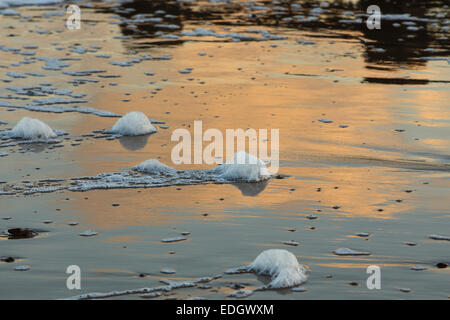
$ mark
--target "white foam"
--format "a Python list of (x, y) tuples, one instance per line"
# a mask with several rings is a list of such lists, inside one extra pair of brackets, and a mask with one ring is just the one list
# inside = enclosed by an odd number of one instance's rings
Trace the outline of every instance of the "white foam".
[(40, 120), (27, 117), (22, 118), (12, 130), (10, 136), (14, 138), (18, 138), (34, 140), (47, 140), (51, 138), (56, 138), (57, 134), (46, 124)]
[(102, 299), (110, 297), (114, 297), (126, 295), (141, 294), (147, 294), (157, 292), (169, 292), (173, 290), (184, 288), (193, 287), (197, 286), (197, 284), (211, 281), (215, 279), (211, 277), (202, 277), (204, 278), (199, 278), (192, 281), (175, 281), (164, 279), (159, 280), (164, 284), (164, 286), (150, 287), (136, 289), (132, 289), (120, 291), (114, 291), (102, 293), (98, 292), (82, 294), (77, 296), (66, 298), (63, 300), (81, 300), (98, 299)]
[(258, 255), (251, 265), (248, 266), (248, 271), (254, 272), (258, 274), (271, 276), (271, 281), (268, 286), (268, 288), (278, 289), (279, 288), (285, 288), (297, 286), (303, 283), (307, 280), (306, 270), (303, 266), (299, 264), (297, 258), (290, 251), (279, 249), (270, 249), (264, 251)]
[(153, 133), (157, 131), (155, 127), (151, 123), (147, 116), (141, 112), (134, 111), (128, 113), (117, 121), (115, 125), (109, 130), (109, 132), (123, 135), (128, 136), (132, 136), (143, 135)]
[(266, 167), (265, 163), (258, 158), (243, 151), (240, 151), (234, 155), (233, 159), (227, 160), (227, 162), (216, 169), (220, 174), (221, 178), (228, 180), (235, 181), (256, 182), (264, 180), (270, 178), (270, 174)]
[(162, 163), (155, 159), (150, 159), (143, 162), (134, 168), (136, 170), (140, 172), (147, 173), (154, 173), (161, 174), (172, 175), (176, 173), (176, 170)]
[[(230, 165), (231, 167), (224, 171), (224, 164), (212, 169), (200, 170), (177, 170), (161, 163), (155, 159), (150, 159), (129, 170), (121, 172), (102, 173), (95, 176), (76, 177), (72, 178), (70, 184), (62, 183), (61, 185), (48, 187), (39, 187), (22, 191), (21, 194), (47, 193), (62, 190), (68, 190), (74, 192), (79, 192), (93, 190), (120, 189), (133, 188), (148, 188), (174, 186), (181, 185), (218, 184), (235, 183), (236, 181), (248, 183), (252, 183), (267, 178), (271, 178), (264, 166), (263, 175), (257, 170), (253, 170), (256, 164), (236, 164)], [(0, 147), (6, 147), (16, 145), (9, 142), (6, 144), (0, 144)], [(62, 131), (54, 131), (58, 136), (66, 133)], [(10, 131), (7, 131), (5, 136), (10, 137)], [(0, 132), (0, 137), (2, 136), (2, 132)], [(27, 143), (27, 141), (21, 143)]]

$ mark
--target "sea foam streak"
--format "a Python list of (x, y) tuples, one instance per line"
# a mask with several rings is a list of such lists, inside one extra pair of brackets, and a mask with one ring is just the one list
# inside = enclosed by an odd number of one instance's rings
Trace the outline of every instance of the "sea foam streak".
[[(229, 162), (212, 169), (200, 170), (177, 170), (171, 167), (161, 163), (155, 159), (151, 159), (143, 162), (130, 170), (121, 172), (102, 173), (95, 176), (78, 177), (72, 178), (69, 185), (66, 181), (62, 184), (49, 183), (45, 185), (36, 183), (35, 185), (30, 183), (25, 186), (22, 191), (17, 190), (12, 186), (7, 184), (3, 186), (3, 191), (8, 192), (15, 190), (15, 194), (20, 193), (27, 195), (31, 194), (52, 192), (62, 190), (67, 190), (77, 192), (102, 189), (148, 188), (182, 185), (215, 184), (229, 184), (238, 182), (245, 183), (254, 183), (271, 178), (262, 161), (255, 157), (257, 161), (256, 164), (242, 163), (233, 163)], [(237, 153), (234, 158), (242, 157), (246, 159), (250, 158), (244, 153), (239, 156)]]

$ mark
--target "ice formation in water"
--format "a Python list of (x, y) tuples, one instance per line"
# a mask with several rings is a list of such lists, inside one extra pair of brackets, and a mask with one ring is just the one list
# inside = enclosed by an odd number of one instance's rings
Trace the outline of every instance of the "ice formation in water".
[[(56, 185), (48, 184), (44, 186), (36, 184), (30, 184), (19, 190), (11, 190), (8, 185), (3, 186), (3, 190), (0, 190), (0, 195), (21, 194), (27, 195), (39, 193), (49, 193), (61, 190), (68, 190), (74, 192), (79, 192), (92, 190), (163, 187), (180, 185), (217, 184), (232, 183), (236, 185), (242, 190), (244, 184), (251, 183), (270, 178), (266, 168), (258, 158), (254, 157), (259, 162), (255, 164), (238, 164), (240, 163), (221, 165), (213, 169), (199, 170), (177, 170), (161, 163), (155, 159), (147, 160), (130, 170), (121, 172), (102, 173), (96, 176), (92, 176), (76, 177), (72, 178), (70, 184), (64, 183), (63, 179)], [(66, 133), (61, 131), (54, 132), (59, 135)], [(242, 153), (244, 158), (246, 158), (247, 153)], [(240, 158), (236, 154), (234, 158)]]
[(156, 132), (157, 130), (151, 123), (147, 116), (141, 112), (134, 111), (128, 113), (117, 121), (115, 125), (109, 130), (109, 132), (118, 134), (126, 136), (135, 136), (148, 134)]
[(348, 248), (339, 248), (333, 251), (333, 252), (335, 255), (348, 256), (368, 255), (372, 254), (369, 252), (353, 250)]
[(134, 168), (136, 170), (140, 172), (147, 173), (154, 173), (161, 174), (172, 175), (176, 173), (176, 170), (162, 163), (155, 159), (150, 159), (143, 162)]
[(266, 167), (265, 163), (258, 158), (243, 151), (240, 151), (234, 155), (233, 159), (229, 159), (225, 164), (221, 165), (216, 169), (220, 174), (221, 177), (227, 180), (234, 181), (256, 182), (264, 180), (270, 178), (270, 174)]
[(83, 294), (67, 298), (63, 300), (78, 300), (101, 299), (119, 296), (137, 294), (146, 294), (158, 292), (170, 292), (177, 289), (193, 287), (197, 286), (198, 284), (210, 282), (216, 278), (210, 277), (202, 277), (204, 278), (199, 278), (192, 281), (175, 281), (164, 279), (159, 280), (165, 285), (162, 286), (141, 288), (137, 289), (132, 289), (120, 291), (114, 291), (102, 293), (96, 292)]
[(57, 134), (46, 124), (40, 120), (27, 117), (22, 118), (14, 128), (10, 131), (9, 136), (13, 138), (20, 138), (30, 140), (47, 140), (51, 138), (56, 138)]
[(268, 249), (259, 254), (252, 264), (247, 267), (248, 271), (258, 274), (271, 276), (271, 281), (268, 286), (268, 288), (275, 289), (293, 287), (304, 283), (307, 279), (306, 270), (303, 266), (299, 264), (297, 258), (290, 251), (279, 249)]
[(57, 4), (62, 2), (64, 0), (0, 0), (0, 9), (4, 9), (10, 7), (20, 6), (43, 5)]

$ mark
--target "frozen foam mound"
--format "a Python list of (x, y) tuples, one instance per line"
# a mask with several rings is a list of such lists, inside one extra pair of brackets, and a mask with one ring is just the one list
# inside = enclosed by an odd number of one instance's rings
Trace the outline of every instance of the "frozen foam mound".
[(233, 181), (256, 182), (268, 179), (271, 176), (264, 162), (258, 158), (243, 151), (234, 154), (233, 159), (230, 159), (216, 169), (220, 174), (221, 178)]
[(306, 270), (303, 266), (299, 264), (297, 258), (289, 251), (281, 249), (270, 249), (264, 251), (258, 255), (251, 265), (248, 266), (247, 270), (260, 275), (267, 275), (271, 277), (271, 281), (267, 287), (274, 289), (294, 287), (303, 283), (307, 280)]
[(9, 134), (11, 138), (19, 138), (29, 140), (46, 140), (57, 137), (57, 134), (46, 124), (40, 120), (27, 117), (23, 117), (11, 131)]
[(176, 170), (162, 163), (155, 159), (151, 159), (143, 162), (134, 168), (137, 171), (145, 173), (154, 173), (161, 174), (172, 175), (176, 173)]
[(118, 134), (126, 136), (135, 136), (148, 134), (156, 132), (157, 130), (151, 123), (147, 116), (141, 112), (134, 111), (128, 113), (117, 121), (113, 127), (109, 131), (109, 132)]

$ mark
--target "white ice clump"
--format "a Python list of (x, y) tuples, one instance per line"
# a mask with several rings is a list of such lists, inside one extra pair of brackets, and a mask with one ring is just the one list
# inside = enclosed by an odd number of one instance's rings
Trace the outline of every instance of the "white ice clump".
[(336, 255), (345, 256), (354, 256), (369, 255), (372, 253), (368, 252), (354, 250), (347, 248), (340, 248), (335, 250), (332, 252)]
[(446, 236), (434, 234), (430, 235), (429, 234), (429, 238), (435, 240), (443, 240), (450, 241), (450, 236)]
[(89, 230), (87, 230), (79, 234), (80, 236), (87, 237), (94, 236), (98, 234), (97, 232)]
[(13, 269), (16, 271), (27, 271), (31, 269), (31, 267), (27, 265), (20, 265), (22, 266), (18, 266)]
[(227, 180), (235, 181), (256, 182), (264, 180), (270, 178), (270, 174), (264, 162), (258, 158), (243, 151), (240, 151), (234, 155), (233, 159), (227, 160), (227, 162), (216, 169), (220, 174), (221, 177)]
[(27, 117), (22, 118), (10, 132), (10, 136), (14, 138), (20, 138), (30, 140), (46, 140), (57, 137), (57, 134), (46, 124), (40, 120)]
[(249, 290), (242, 289), (235, 291), (229, 294), (228, 297), (237, 298), (245, 298), (253, 294), (254, 292), (254, 290)]
[(162, 163), (155, 159), (150, 159), (143, 162), (134, 168), (137, 171), (145, 173), (155, 173), (159, 174), (172, 175), (176, 173), (176, 170)]
[(118, 134), (126, 136), (135, 136), (148, 134), (153, 133), (157, 131), (155, 127), (151, 123), (147, 116), (141, 112), (134, 111), (128, 113), (117, 121), (113, 127), (109, 131), (109, 132)]
[(268, 288), (274, 289), (294, 287), (304, 283), (307, 279), (306, 270), (303, 266), (299, 264), (297, 258), (289, 251), (281, 249), (268, 249), (259, 254), (252, 264), (247, 267), (248, 271), (258, 274), (271, 276), (271, 281), (268, 286)]

